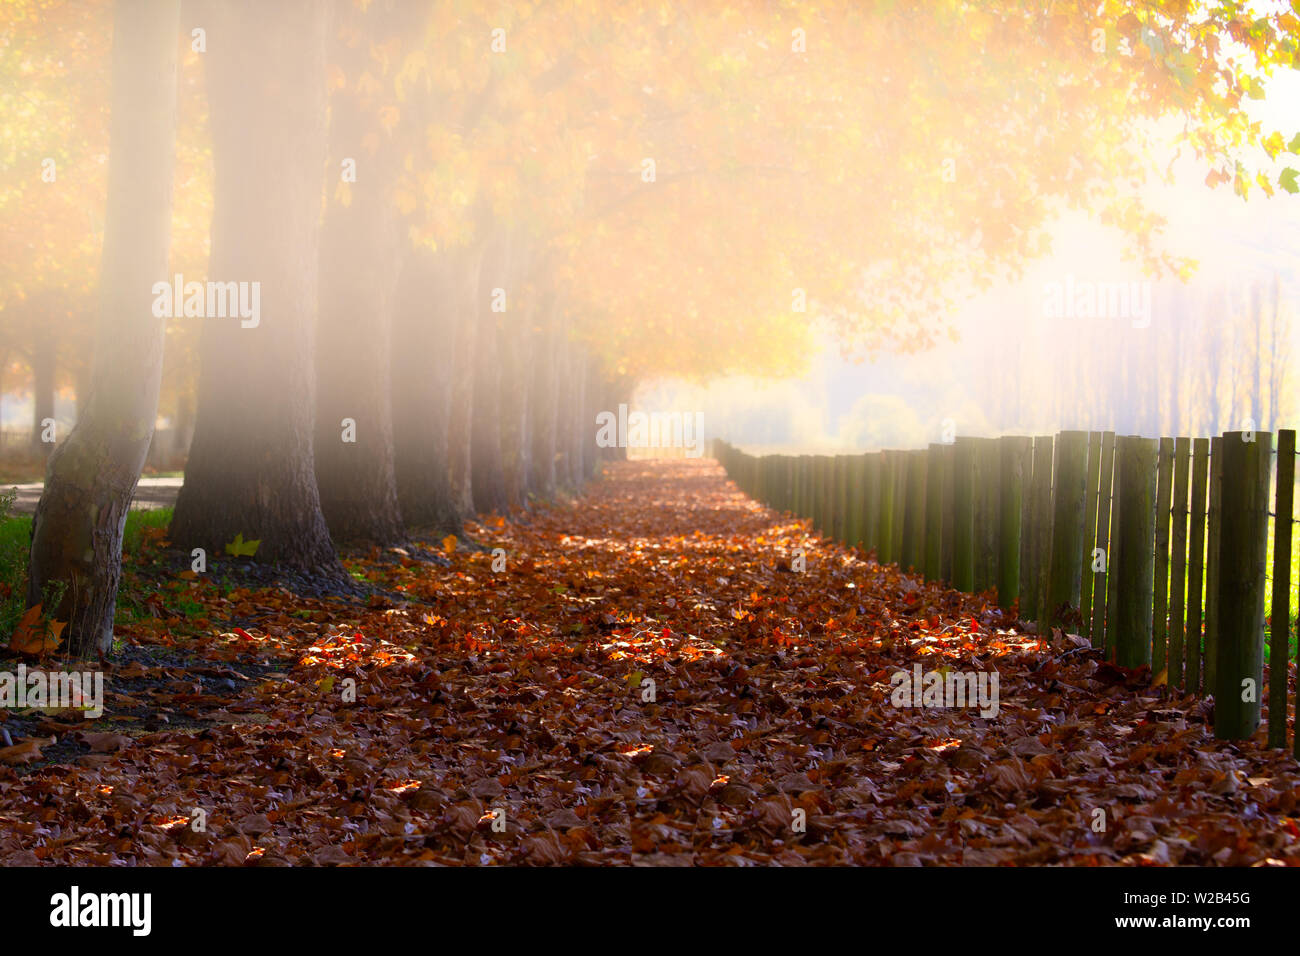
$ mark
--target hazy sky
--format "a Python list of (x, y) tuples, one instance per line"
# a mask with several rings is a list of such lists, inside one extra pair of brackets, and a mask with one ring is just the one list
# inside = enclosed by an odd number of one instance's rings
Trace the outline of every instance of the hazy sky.
[[(1053, 255), (1030, 266), (1022, 282), (1000, 282), (985, 294), (972, 297), (952, 318), (960, 339), (911, 356), (884, 355), (861, 365), (843, 360), (834, 344), (826, 341), (808, 376), (776, 383), (737, 379), (720, 381), (706, 390), (665, 381), (644, 386), (637, 398), (647, 408), (703, 410), (707, 433), (743, 444), (851, 450), (861, 447), (847, 418), (858, 402), (858, 413), (897, 422), (896, 442), (900, 448), (915, 443), (906, 437), (936, 418), (955, 418), (963, 434), (990, 434), (980, 407), (963, 384), (978, 376), (998, 376), (999, 369), (988, 365), (986, 344), (1012, 315), (1030, 319), (1038, 341), (1018, 335), (1023, 361), (1033, 362), (1038, 344), (1051, 345), (1055, 323), (1087, 319), (1042, 319), (1045, 282), (1063, 282), (1066, 276), (1095, 281), (1142, 280), (1141, 269), (1125, 260), (1121, 236), (1084, 215), (1070, 213), (1053, 226)], [(1294, 317), (1300, 310), (1300, 196), (1281, 193), (1269, 199), (1256, 189), (1245, 203), (1226, 186), (1213, 190), (1204, 185), (1205, 168), (1186, 156), (1176, 163), (1174, 184), (1152, 183), (1147, 190), (1151, 205), (1169, 220), (1164, 246), (1170, 253), (1198, 260), (1199, 268), (1187, 287), (1197, 297), (1228, 288), (1240, 294), (1250, 280), (1281, 276), (1284, 301)], [(1273, 77), (1265, 100), (1253, 103), (1251, 112), (1268, 128), (1280, 129), (1289, 138), (1300, 130), (1300, 75), (1289, 72)], [(1170, 280), (1155, 287), (1154, 320), (1177, 323), (1185, 317), (1170, 313)], [(1021, 433), (1043, 426), (1026, 406)], [(940, 437), (925, 430), (924, 440), (937, 441)], [(1173, 155), (1172, 149), (1160, 158), (1163, 166)]]

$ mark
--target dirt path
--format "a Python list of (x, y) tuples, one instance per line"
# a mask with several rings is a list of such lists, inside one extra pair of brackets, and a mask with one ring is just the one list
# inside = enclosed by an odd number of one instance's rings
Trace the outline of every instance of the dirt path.
[[(348, 863), (844, 864), (1246, 863), (1297, 858), (1299, 777), (1290, 756), (1213, 742), (1202, 702), (1162, 695), (1062, 636), (1052, 645), (1008, 627), (997, 608), (877, 566), (742, 497), (712, 461), (622, 462), (580, 502), (535, 513), (525, 524), (488, 520), (471, 532), (492, 551), (454, 551), (450, 569), (391, 553), (348, 562), (356, 574), (411, 601), (349, 608), (271, 590), (229, 593), (190, 580), (186, 597), (210, 609), (195, 638), (176, 639), (165, 615), (132, 634), (141, 643), (177, 643), (239, 673), (242, 662), (263, 668), (231, 699), (166, 688), (154, 708), (215, 717), (208, 729), (82, 736), (84, 752), (71, 767), (0, 772), (0, 862)], [(989, 691), (998, 674), (996, 706), (901, 707), (890, 682), (914, 671), (951, 673)], [(205, 811), (206, 832), (192, 832), (193, 810)]]
[[(141, 478), (131, 505), (132, 510), (152, 510), (174, 506), (183, 478)], [(13, 512), (17, 514), (34, 514), (37, 505), (43, 490), (43, 481), (16, 485), (0, 486), (0, 490), (16, 489), (17, 495)]]

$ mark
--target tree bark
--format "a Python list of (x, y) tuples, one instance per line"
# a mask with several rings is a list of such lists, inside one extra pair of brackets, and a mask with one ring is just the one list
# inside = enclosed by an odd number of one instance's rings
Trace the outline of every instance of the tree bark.
[[(502, 390), (506, 384), (501, 373), (501, 321), (517, 303), (507, 277), (509, 268), (507, 243), (503, 237), (499, 236), (491, 244), (485, 257), (475, 308), (470, 318), (477, 326), (475, 349), (472, 446), (472, 475), (474, 510), (481, 514), (502, 513), (508, 509), (502, 442)], [(497, 288), (504, 292), (506, 313), (492, 311)]]
[(69, 651), (81, 657), (110, 653), (125, 520), (153, 434), (160, 388), (165, 324), (152, 313), (152, 285), (166, 276), (171, 220), (179, 14), (179, 0), (146, 4), (118, 1), (114, 15), (109, 184), (103, 251), (100, 310), (91, 391), (72, 433), (52, 456), (43, 493), (34, 518), (27, 596), (28, 606), (44, 603), (61, 591), (57, 606), (45, 608), (46, 619), (66, 622), (64, 633)]
[(33, 451), (42, 456), (48, 456), (54, 448), (53, 444), (43, 441), (44, 422), (55, 417), (56, 346), (48, 319), (42, 322), (38, 317), (38, 326), (31, 361), (33, 380), (34, 414), (31, 440)]
[(535, 334), (536, 348), (534, 377), (529, 406), (529, 431), (532, 438), (531, 472), (532, 478), (530, 485), (533, 493), (544, 499), (554, 498), (557, 485), (557, 422), (559, 383), (557, 364), (559, 353), (559, 305), (554, 293), (546, 296), (539, 316), (541, 320)]
[(447, 453), (453, 353), (446, 343), (452, 331), (449, 320), (453, 257), (447, 251), (436, 255), (424, 249), (410, 249), (405, 256), (398, 288), (392, 351), (392, 398), (396, 484), (401, 514), (411, 527), (450, 530), (455, 517), (450, 514), (450, 489)]
[(315, 347), (321, 207), (326, 149), (325, 6), (311, 0), (278, 0), (275, 4), (234, 0), (209, 7), (207, 67), (215, 175), (210, 275), (213, 280), (260, 282), (261, 324), (247, 328), (239, 318), (204, 318), (197, 424), (185, 481), (178, 500), (170, 537), (177, 546), (219, 552), (238, 535), (261, 542), (256, 558), (332, 575), (342, 573), (323, 517), (314, 472)]
[[(389, 545), (404, 539), (395, 476), (391, 391), (391, 340), (401, 240), (390, 192), (400, 153), (377, 126), (374, 110), (357, 87), (357, 78), (368, 66), (374, 10), (365, 15), (349, 7), (345, 27), (334, 44), (334, 61), (344, 73), (347, 86), (332, 98), (329, 177), (341, 177), (344, 159), (356, 160), (356, 181), (345, 184), (350, 201), (329, 203), (321, 240), (320, 317), (317, 357), (318, 398), (315, 440), (315, 472), (324, 516), (334, 540)], [(363, 145), (368, 135), (381, 144), (370, 149)]]
[(474, 513), (474, 504), (472, 476), (475, 375), (480, 291), (480, 277), (483, 260), (483, 248), (472, 248), (466, 252), (470, 268), (451, 275), (450, 280), (452, 288), (451, 303), (455, 311), (450, 316), (452, 324), (452, 368), (448, 423), (448, 516), (453, 528), (457, 528)]
[(514, 509), (526, 507), (530, 488), (532, 449), (529, 404), (535, 363), (533, 359), (534, 340), (531, 334), (534, 308), (530, 302), (517, 312), (509, 313), (501, 334), (500, 347), (504, 372), (501, 397), (501, 441), (508, 508)]

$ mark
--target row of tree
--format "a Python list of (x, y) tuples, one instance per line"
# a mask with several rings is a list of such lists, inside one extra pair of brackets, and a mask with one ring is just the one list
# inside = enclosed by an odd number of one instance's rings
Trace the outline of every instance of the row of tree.
[[(72, 118), (97, 92), (65, 65), (94, 59), (94, 32), (75, 18), (106, 13), (106, 4), (13, 0), (0, 49), (0, 74), (58, 109), (0, 125), (0, 150), (32, 175), (0, 190), (0, 219), (16, 260), (0, 262), (0, 323), (41, 291), (90, 284), (99, 300), (90, 386), (75, 429), (52, 457), (33, 532), (29, 603), (61, 595), (45, 612), (63, 622), (78, 653), (109, 650), (124, 518), (154, 428), (170, 329), (198, 326), (197, 423), (171, 535), (174, 545), (217, 553), (238, 536), (261, 541), (257, 557), (323, 574), (339, 573), (335, 541), (396, 542), (410, 525), (453, 528), (474, 511), (505, 509), (580, 481), (594, 459), (594, 410), (615, 408), (644, 374), (783, 373), (806, 361), (814, 319), (855, 345), (921, 347), (943, 327), (942, 305), (954, 292), (1034, 255), (1061, 203), (1095, 207), (1135, 238), (1150, 264), (1163, 262), (1136, 186), (1151, 165), (1141, 124), (1172, 112), (1184, 120), (1184, 142), (1240, 192), (1273, 182), (1251, 168), (1247, 149), (1300, 152), (1300, 144), (1247, 123), (1242, 107), (1272, 65), (1293, 63), (1300, 25), (1290, 13), (1248, 18), (1234, 2), (1152, 3), (1137, 13), (1110, 1), (1084, 11), (1014, 3), (758, 4), (695, 9), (636, 2), (600, 11), (579, 0), (536, 5), (468, 5), (449, 0), (196, 0), (114, 4), (100, 279), (49, 253), (44, 224), (21, 227), (45, 154), (62, 149), (77, 170), (96, 144)], [(159, 318), (153, 291), (199, 249), (212, 282), (259, 284), (261, 320)], [(210, 221), (195, 229), (203, 166), (210, 151)], [(197, 59), (204, 69), (201, 90), (179, 66)]]

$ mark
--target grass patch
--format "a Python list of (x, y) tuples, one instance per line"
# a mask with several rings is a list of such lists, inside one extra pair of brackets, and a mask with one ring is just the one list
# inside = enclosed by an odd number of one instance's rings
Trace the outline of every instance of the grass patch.
[[(26, 582), (30, 548), (32, 517), (27, 515), (10, 516), (8, 511), (13, 499), (9, 498), (0, 498), (0, 641), (7, 642), (25, 609)], [(132, 511), (128, 513), (124, 532), (123, 549), (125, 556), (139, 553), (143, 531), (149, 528), (166, 528), (170, 523), (174, 511), (170, 508), (149, 511)]]

